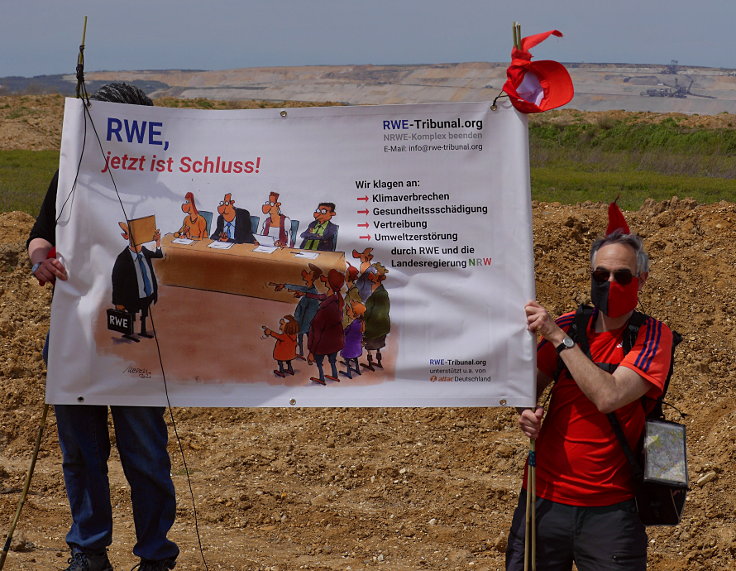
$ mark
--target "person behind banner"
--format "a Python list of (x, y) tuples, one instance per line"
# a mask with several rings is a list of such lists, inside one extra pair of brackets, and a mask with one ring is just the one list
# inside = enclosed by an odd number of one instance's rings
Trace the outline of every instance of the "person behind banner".
[[(107, 464), (110, 453), (107, 406), (57, 404), (54, 408), (62, 457), (62, 468), (73, 522), (65, 539), (72, 553), (65, 571), (112, 571), (106, 550), (112, 542), (112, 511)], [(170, 472), (171, 466), (167, 448), (168, 436), (163, 407), (111, 406), (117, 447), (130, 490), (137, 539), (132, 551), (140, 558), (139, 571), (162, 571), (173, 568), (180, 549), (166, 537), (176, 516), (176, 497)], [(38, 216), (26, 243), (33, 274), (42, 284), (68, 279), (67, 270), (61, 260), (54, 255), (56, 239), (56, 200), (58, 181), (58, 171), (52, 179)], [(139, 88), (123, 83), (111, 83), (102, 87), (92, 96), (94, 100), (150, 106), (154, 104)], [(42, 357), (47, 360), (49, 339), (47, 335)]]
[(310, 223), (305, 231), (299, 235), (303, 240), (300, 246), (301, 249), (323, 251), (336, 251), (337, 232), (339, 227), (330, 221), (336, 215), (335, 208), (335, 204), (324, 202), (319, 204), (313, 215), (315, 220)]
[[(547, 412), (542, 406), (521, 410), (518, 423), (523, 434), (536, 441), (536, 538), (537, 569), (571, 569), (573, 561), (580, 571), (614, 569), (642, 570), (646, 568), (647, 535), (636, 510), (633, 479), (628, 462), (607, 415), (614, 412), (632, 448), (639, 442), (645, 424), (645, 410), (642, 397), (655, 398), (662, 393), (671, 361), (672, 333), (666, 325), (650, 317), (640, 328), (634, 346), (625, 356), (622, 341), (638, 301), (638, 294), (648, 277), (649, 260), (640, 239), (626, 228), (610, 230), (608, 234), (594, 243), (591, 249), (591, 298), (595, 306), (585, 331), (591, 356), (586, 355), (568, 334), (575, 319), (575, 312), (567, 313), (555, 320), (539, 302), (531, 301), (525, 307), (528, 329), (541, 337), (537, 352), (537, 384), (539, 395), (552, 382), (551, 398)], [(511, 525), (506, 556), (507, 570), (524, 569), (526, 478)]]
[(232, 193), (226, 193), (217, 208), (218, 216), (215, 230), (210, 237), (213, 240), (228, 242), (239, 244), (246, 243), (254, 243), (255, 241), (253, 234), (251, 217), (249, 211), (245, 209), (234, 207), (235, 201), (232, 197)]

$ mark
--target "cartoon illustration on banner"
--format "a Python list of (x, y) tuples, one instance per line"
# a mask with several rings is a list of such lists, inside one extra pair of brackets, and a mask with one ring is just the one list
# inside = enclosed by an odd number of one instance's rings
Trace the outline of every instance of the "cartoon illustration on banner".
[[(55, 311), (86, 334), (74, 342), (62, 333), (51, 335), (50, 400), (138, 404), (159, 401), (164, 391), (175, 405), (253, 406), (288, 401), (306, 405), (514, 404), (531, 396), (533, 345), (525, 328), (522, 304), (533, 295), (526, 120), (509, 105), (492, 112), (486, 104), (293, 109), (286, 116), (273, 110), (205, 111), (94, 103), (88, 112), (69, 99), (66, 110), (58, 202), (69, 206), (59, 221), (59, 242), (71, 275), (54, 298)], [(100, 125), (102, 152), (84, 132), (88, 122)], [(78, 364), (80, 357), (94, 364), (94, 378)]]
[[(216, 228), (209, 229), (213, 213), (198, 210), (192, 192), (187, 192), (180, 209), (186, 214), (180, 229), (164, 234), (164, 246), (154, 215), (118, 223), (129, 245), (118, 255), (112, 270), (112, 307), (106, 310), (108, 330), (122, 334), (121, 338), (133, 343), (155, 335), (147, 326), (149, 308), (158, 301), (159, 282), (175, 305), (179, 301), (176, 287), (269, 300), (283, 314), (282, 304), (293, 304), (278, 321), (278, 330), (262, 326), (264, 336), (276, 339), (273, 355), (278, 367), (272, 371), (276, 377), (299, 376), (320, 385), (383, 369), (381, 349), (385, 347), (390, 325), (388, 293), (383, 285), (388, 270), (379, 262), (371, 263), (373, 247), (352, 254), (361, 261), (361, 272), (345, 261), (344, 252), (336, 252), (339, 226), (331, 221), (336, 215), (334, 202), (320, 202), (312, 215), (314, 219), (300, 235), (301, 248), (293, 248), (300, 222), (281, 214), (280, 194), (272, 191), (261, 209), (265, 218), (250, 215), (249, 209), (236, 207), (232, 193), (226, 193), (217, 207)], [(161, 311), (157, 327), (196, 331), (198, 326), (208, 328), (196, 311), (177, 319), (177, 324), (168, 324), (167, 311)], [(206, 360), (190, 359), (187, 366), (198, 380), (208, 381), (207, 364)], [(121, 345), (116, 335), (106, 344), (104, 336), (98, 333), (98, 351), (103, 353)], [(231, 297), (209, 297), (211, 303), (232, 304)], [(133, 333), (133, 323), (140, 321), (139, 332)], [(263, 344), (256, 344), (249, 351), (259, 352)], [(155, 250), (150, 250), (144, 245), (155, 241)], [(258, 263), (273, 260), (275, 254), (280, 257), (276, 263)], [(291, 284), (299, 276), (305, 285)], [(365, 350), (367, 362), (358, 363)], [(338, 358), (345, 369), (338, 372)], [(294, 296), (279, 294), (285, 290)], [(255, 377), (246, 376), (242, 383)], [(252, 371), (261, 376), (265, 371)]]

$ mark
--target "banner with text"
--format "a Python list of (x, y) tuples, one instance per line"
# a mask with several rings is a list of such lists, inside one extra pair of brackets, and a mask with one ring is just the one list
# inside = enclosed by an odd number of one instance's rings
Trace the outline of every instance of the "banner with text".
[(523, 406), (534, 404), (535, 350), (522, 307), (534, 295), (527, 129), (526, 118), (507, 105), (492, 111), (488, 103), (237, 110), (173, 109), (94, 102), (87, 110), (79, 100), (66, 100), (57, 201), (57, 248), (70, 279), (57, 283), (53, 302), (47, 398), (48, 403), (199, 406)]

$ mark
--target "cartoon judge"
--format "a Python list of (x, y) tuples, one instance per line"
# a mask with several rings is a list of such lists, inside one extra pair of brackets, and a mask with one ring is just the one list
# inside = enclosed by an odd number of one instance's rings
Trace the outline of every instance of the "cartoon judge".
[(303, 238), (300, 248), (302, 249), (322, 251), (335, 251), (336, 247), (337, 234), (339, 226), (330, 221), (336, 215), (334, 203), (321, 202), (313, 214), (314, 221), (310, 223), (305, 231), (299, 235)]
[(238, 243), (253, 243), (255, 242), (252, 230), (251, 216), (248, 210), (234, 207), (235, 201), (232, 197), (231, 193), (226, 193), (223, 199), (217, 208), (218, 213), (217, 224), (215, 232), (209, 237), (214, 240)]

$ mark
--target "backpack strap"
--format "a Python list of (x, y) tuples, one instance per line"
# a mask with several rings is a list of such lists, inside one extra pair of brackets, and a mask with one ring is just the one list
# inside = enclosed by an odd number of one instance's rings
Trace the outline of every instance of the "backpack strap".
[[(591, 319), (595, 312), (594, 308), (585, 304), (581, 304), (576, 311), (574, 318), (567, 333), (579, 346), (586, 355), (591, 358), (589, 344), (587, 338), (587, 329)], [(677, 346), (682, 340), (682, 336), (676, 331), (672, 329), (672, 356), (669, 369), (661, 395), (655, 399), (645, 396), (640, 399), (647, 418), (653, 418), (664, 419), (662, 405), (668, 389), (674, 366), (674, 353)], [(634, 311), (627, 325), (622, 338), (622, 346), (624, 355), (631, 351), (636, 342), (640, 328), (647, 322), (650, 316), (638, 311)], [(595, 363), (599, 368), (611, 374), (617, 369), (618, 364), (604, 363)], [(558, 356), (557, 367), (554, 377), (555, 382), (565, 367), (564, 362)]]
[(585, 354), (590, 358), (590, 350), (587, 338), (587, 329), (594, 310), (591, 306), (581, 304), (576, 311), (574, 322), (574, 337), (572, 334), (571, 336)]
[[(664, 420), (664, 414), (662, 406), (668, 389), (673, 372), (674, 364), (675, 351), (677, 347), (683, 340), (682, 335), (678, 332), (672, 329), (672, 354), (669, 369), (661, 395), (656, 399), (651, 411), (647, 414), (647, 418)], [(644, 405), (648, 399), (652, 401), (645, 396), (641, 398)], [(685, 414), (679, 413), (683, 416)]]
[(643, 469), (641, 465), (637, 460), (630, 446), (629, 445), (615, 412), (611, 412), (606, 415), (619, 442), (632, 471), (633, 480), (636, 485), (643, 480)]
[[(591, 317), (594, 312), (594, 308), (585, 304), (581, 304), (577, 309), (573, 320), (567, 331), (567, 335), (570, 336), (586, 355), (590, 358), (589, 346), (587, 340), (587, 327)], [(560, 356), (558, 356), (556, 370), (553, 376), (554, 381), (557, 381), (561, 373), (566, 367)]]
[[(591, 359), (591, 355), (589, 345), (587, 338), (587, 329), (591, 318), (595, 311), (593, 307), (581, 304), (576, 311), (573, 323), (568, 331), (568, 335), (576, 342), (584, 353)], [(635, 345), (639, 329), (646, 321), (648, 316), (638, 311), (634, 311), (628, 323), (622, 339), (622, 343), (624, 355), (626, 355)], [(601, 363), (595, 363), (598, 367), (609, 373), (613, 373), (619, 364)], [(560, 370), (565, 367), (563, 364)]]

